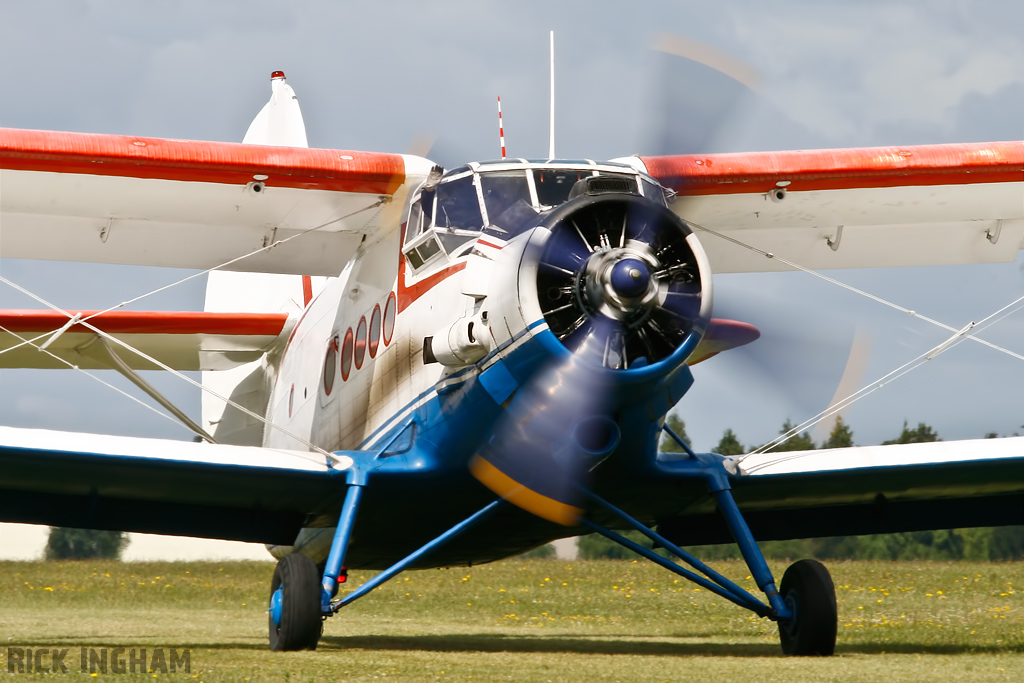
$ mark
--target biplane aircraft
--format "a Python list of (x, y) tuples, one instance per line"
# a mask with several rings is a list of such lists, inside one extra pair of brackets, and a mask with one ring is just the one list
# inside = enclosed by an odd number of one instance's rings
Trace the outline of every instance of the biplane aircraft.
[[(0, 310), (0, 367), (117, 369), (189, 426), (199, 443), (0, 427), (0, 520), (262, 542), (278, 560), (267, 601), (271, 649), (315, 649), (325, 620), (404, 569), (484, 563), (585, 532), (602, 534), (741, 607), (777, 623), (784, 653), (831, 655), (836, 641), (836, 598), (829, 572), (813, 559), (796, 562), (776, 584), (756, 542), (773, 539), (1021, 523), (1024, 507), (1024, 437), (728, 457), (694, 451), (675, 434), (682, 453), (658, 452), (666, 414), (693, 385), (690, 366), (759, 337), (747, 323), (713, 318), (713, 273), (1013, 261), (1024, 240), (1024, 146), (1021, 142), (706, 155), (634, 156), (609, 161), (505, 158), (444, 169), (419, 156), (308, 148), (299, 105), (282, 72), (272, 74), (272, 97), (239, 144), (7, 129), (0, 131), (3, 257), (176, 267), (209, 271), (204, 312), (68, 311), (41, 299), (39, 310)], [(202, 419), (198, 424), (137, 374), (152, 369), (202, 372)], [(684, 550), (684, 545), (737, 542), (763, 596), (753, 595)], [(383, 570), (362, 586), (341, 592), (347, 568)], [(667, 559), (620, 534), (635, 528), (677, 559)], [(965, 327), (948, 344), (974, 334)]]

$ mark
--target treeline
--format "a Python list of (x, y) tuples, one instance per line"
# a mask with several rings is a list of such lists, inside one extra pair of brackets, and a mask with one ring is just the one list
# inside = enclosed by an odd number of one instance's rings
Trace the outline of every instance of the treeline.
[[(767, 558), (790, 558), (901, 560), (923, 559), (940, 560), (1006, 561), (1024, 559), (1024, 525), (984, 528), (956, 529), (856, 536), (843, 536), (785, 541), (771, 541), (760, 544)], [(855, 445), (852, 429), (839, 416), (827, 440), (817, 445), (807, 433), (798, 434), (769, 451), (780, 452), (851, 447)], [(597, 534), (580, 537), (578, 549), (580, 559), (610, 558), (615, 559), (636, 558), (635, 554)], [(901, 433), (882, 445), (933, 442), (941, 440), (933, 428), (922, 422), (912, 429), (905, 421)], [(739, 552), (734, 544), (686, 548), (700, 558), (709, 560), (739, 558)], [(749, 452), (731, 429), (727, 429), (713, 451), (722, 455), (742, 455)], [(667, 421), (668, 427), (689, 444), (684, 421), (676, 415), (670, 415)], [(680, 452), (684, 450), (667, 434), (662, 437), (660, 448), (663, 452)], [(649, 548), (652, 544), (637, 531), (623, 534)], [(780, 435), (789, 432), (795, 426), (787, 420), (780, 431)], [(985, 438), (996, 438), (997, 434), (989, 433)]]

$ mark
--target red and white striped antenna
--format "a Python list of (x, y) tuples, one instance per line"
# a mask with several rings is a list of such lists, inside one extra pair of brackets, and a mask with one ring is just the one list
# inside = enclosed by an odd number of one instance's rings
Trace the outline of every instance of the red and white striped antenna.
[(506, 150), (504, 138), (500, 96), (498, 96), (497, 99), (500, 143), (501, 149), (501, 159), (506, 159)]

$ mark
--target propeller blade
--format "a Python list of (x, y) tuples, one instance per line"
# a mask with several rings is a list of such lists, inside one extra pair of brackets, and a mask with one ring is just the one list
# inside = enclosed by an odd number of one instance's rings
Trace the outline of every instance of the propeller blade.
[(580, 486), (586, 482), (589, 471), (614, 450), (619, 438), (619, 428), (607, 414), (611, 387), (602, 365), (608, 343), (617, 333), (617, 324), (606, 319), (589, 326), (585, 338), (573, 354), (555, 366), (541, 369), (513, 398), (490, 439), (484, 443), (470, 464), (471, 473), (483, 484), (508, 501), (533, 514), (553, 522), (573, 526), (582, 512)]
[(737, 113), (745, 110), (751, 106), (761, 78), (757, 70), (734, 57), (709, 46), (687, 38), (664, 34), (658, 37), (654, 47), (660, 54), (659, 77), (649, 128), (653, 133), (650, 143), (653, 154), (688, 154), (712, 151), (724, 127), (734, 122)]

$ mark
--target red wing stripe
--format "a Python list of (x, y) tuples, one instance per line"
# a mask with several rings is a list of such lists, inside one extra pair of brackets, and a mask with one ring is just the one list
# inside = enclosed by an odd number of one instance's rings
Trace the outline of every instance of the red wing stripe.
[[(110, 334), (198, 334), (276, 336), (283, 330), (289, 315), (283, 313), (164, 312), (110, 311), (88, 321), (92, 325)], [(55, 311), (21, 310), (0, 310), (0, 325), (13, 332), (43, 332), (60, 329), (67, 321), (67, 316)], [(82, 325), (77, 324), (69, 328), (70, 332), (87, 333), (92, 331)], [(81, 311), (83, 317), (88, 317), (97, 311)]]
[(267, 176), (267, 186), (392, 195), (405, 181), (404, 159), (399, 155), (335, 150), (282, 147), (92, 134), (11, 129), (0, 129), (0, 169), (53, 172), (243, 185), (253, 181), (255, 175)]
[(642, 157), (649, 173), (665, 185), (684, 195), (730, 194), (767, 192), (781, 182), (789, 181), (788, 190), (802, 191), (836, 189), (1011, 182), (1024, 182), (1024, 141), (985, 143), (771, 152), (731, 154)]

